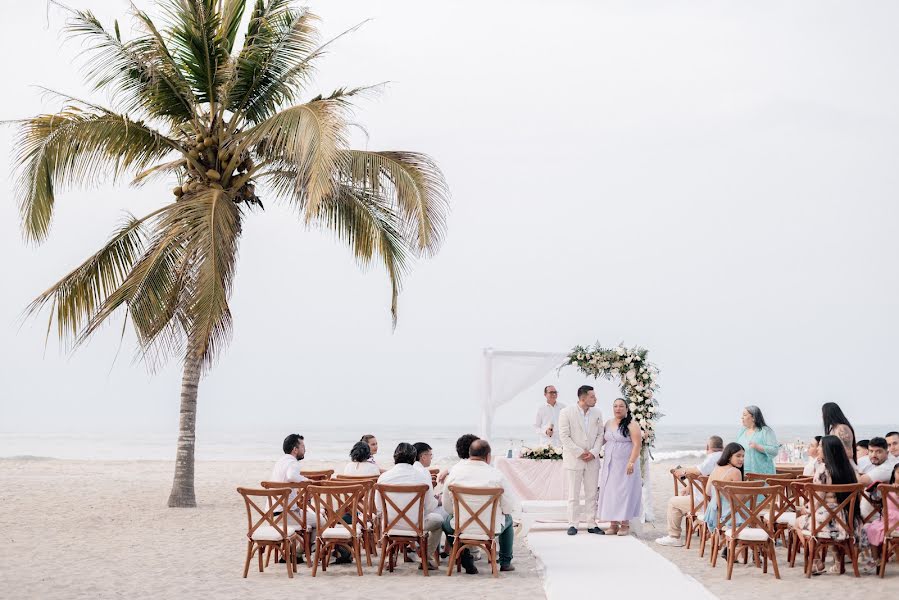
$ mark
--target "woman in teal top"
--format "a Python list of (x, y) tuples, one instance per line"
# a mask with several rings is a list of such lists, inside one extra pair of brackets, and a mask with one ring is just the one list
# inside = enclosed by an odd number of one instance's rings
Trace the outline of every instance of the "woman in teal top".
[(778, 453), (779, 445), (772, 429), (766, 425), (762, 412), (757, 406), (751, 405), (743, 410), (741, 419), (743, 427), (739, 433), (736, 442), (745, 448), (744, 473), (776, 474), (774, 458)]

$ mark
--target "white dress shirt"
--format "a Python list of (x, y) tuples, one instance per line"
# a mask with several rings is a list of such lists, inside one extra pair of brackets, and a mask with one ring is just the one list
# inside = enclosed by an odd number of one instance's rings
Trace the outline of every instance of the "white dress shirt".
[(431, 475), (430, 477), (430, 472), (420, 461), (416, 461), (413, 465), (414, 468), (427, 475), (430, 481)]
[[(555, 405), (551, 406), (548, 402), (542, 405), (537, 412), (534, 425), (540, 444), (549, 444), (555, 446), (560, 446), (559, 429), (559, 413), (565, 405), (557, 401)], [(546, 436), (546, 431), (551, 424), (553, 427), (553, 435), (551, 438)]]
[[(282, 458), (277, 461), (273, 468), (271, 477), (268, 481), (277, 482), (300, 482), (307, 481), (307, 478), (301, 475), (300, 468), (300, 462), (297, 458), (290, 454), (285, 454)], [(292, 489), (289, 496), (289, 502), (293, 502), (296, 497), (296, 490)]]
[(889, 455), (883, 464), (877, 466), (873, 466), (865, 473), (873, 481), (884, 483), (888, 483), (890, 479), (895, 466), (899, 459), (898, 459)]
[[(454, 465), (446, 479), (443, 495), (443, 506), (451, 515), (453, 510), (453, 503), (452, 494), (449, 487), (454, 484), (467, 487), (498, 487), (504, 490), (500, 503), (500, 507), (503, 514), (510, 515), (517, 509), (520, 503), (517, 497), (509, 486), (503, 473), (496, 468), (481, 460), (465, 460)], [(502, 519), (497, 518), (497, 527), (502, 525)]]
[[(404, 463), (399, 463), (379, 476), (378, 483), (393, 485), (414, 485), (425, 484), (429, 487), (429, 492), (425, 494), (425, 499), (424, 514), (434, 513), (437, 509), (437, 501), (433, 494), (432, 484), (430, 474), (425, 471), (424, 473), (420, 470), (411, 465)], [(408, 495), (399, 493), (396, 497), (397, 504), (402, 508), (412, 498)], [(388, 505), (389, 515), (392, 511)], [(411, 517), (413, 512), (409, 512)], [(378, 506), (380, 509), (380, 500)]]
[(368, 462), (357, 462), (351, 461), (345, 465), (343, 473), (345, 475), (360, 476), (379, 476), (381, 473), (380, 468), (375, 464)]
[(707, 455), (703, 461), (695, 466), (702, 476), (709, 476), (715, 467), (722, 454), (722, 451), (715, 451)]
[(873, 466), (868, 455), (858, 458), (858, 468), (859, 472), (863, 474), (870, 470)]

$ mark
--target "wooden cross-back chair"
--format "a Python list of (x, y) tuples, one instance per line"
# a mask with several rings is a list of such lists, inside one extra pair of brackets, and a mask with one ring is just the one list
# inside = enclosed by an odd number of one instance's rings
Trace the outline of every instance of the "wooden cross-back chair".
[(766, 482), (773, 479), (782, 480), (788, 480), (800, 478), (802, 474), (792, 473), (780, 473), (774, 474), (752, 473), (746, 473), (746, 481), (764, 481)]
[(323, 470), (301, 471), (301, 475), (312, 481), (316, 481), (327, 480), (331, 478), (334, 473), (334, 469), (326, 469), (328, 470)]
[(496, 528), (501, 496), (504, 490), (500, 487), (490, 488), (465, 487), (453, 484), (449, 486), (453, 501), (454, 541), (449, 558), (448, 576), (452, 575), (454, 567), (458, 569), (463, 549), (473, 547), (484, 548), (492, 569), (493, 576), (498, 577)]
[[(361, 541), (363, 529), (360, 522), (361, 518), (358, 508), (364, 492), (364, 486), (360, 484), (334, 485), (320, 485), (324, 482), (318, 482), (307, 487), (307, 494), (311, 498), (317, 521), (316, 541), (317, 545), (315, 562), (312, 569), (312, 576), (316, 575), (319, 563), (323, 571), (327, 570), (331, 554), (338, 546), (347, 549), (352, 555), (355, 561), (358, 575), (362, 577)], [(343, 518), (348, 514), (348, 521)]]
[[(262, 481), (259, 486), (267, 490), (278, 489), (287, 489), (293, 494), (293, 498), (288, 502), (288, 524), (300, 539), (302, 551), (306, 561), (307, 567), (311, 567), (311, 547), (312, 537), (309, 529), (314, 525), (308, 521), (307, 512), (309, 505), (306, 489), (312, 482), (284, 482)], [(269, 547), (266, 557), (266, 567), (268, 564), (272, 553), (274, 550), (275, 560), (279, 560), (280, 550), (276, 547)]]
[[(288, 576), (292, 579), (296, 569), (294, 554), (298, 538), (289, 525), (286, 509), (289, 503), (290, 489), (280, 489), (269, 490), (238, 487), (237, 491), (244, 499), (248, 519), (247, 548), (243, 578), (247, 577), (251, 559), (254, 553), (258, 552), (258, 564), (259, 572), (263, 572), (263, 549), (275, 545), (286, 559)], [(282, 513), (275, 517), (274, 512)]]
[(374, 487), (380, 476), (345, 475), (337, 474), (335, 481), (342, 483), (355, 483), (362, 484), (365, 488), (360, 506), (360, 510), (363, 516), (362, 525), (364, 529), (363, 544), (368, 566), (372, 566), (371, 555), (377, 555), (377, 545), (376, 541), (379, 537), (380, 525), (377, 518), (377, 508), (374, 496)]
[(708, 480), (708, 476), (696, 475), (691, 473), (686, 475), (686, 487), (690, 502), (689, 512), (685, 515), (686, 537), (686, 548), (689, 549), (691, 545), (693, 534), (697, 533), (701, 541), (707, 530), (703, 525), (703, 517), (707, 506), (708, 498), (705, 493), (705, 489)]
[[(845, 557), (849, 555), (855, 577), (859, 577), (858, 558), (858, 551), (855, 541), (854, 524), (859, 495), (865, 484), (822, 485), (808, 483), (804, 487), (808, 499), (809, 529), (798, 534), (796, 538), (797, 547), (793, 551), (793, 562), (798, 554), (798, 544), (804, 549), (805, 573), (807, 579), (811, 577), (814, 563), (819, 553), (823, 561), (827, 548), (832, 548), (836, 553), (836, 557), (839, 562), (839, 573), (845, 573)], [(827, 494), (847, 493), (843, 501), (834, 502), (832, 507), (827, 501)], [(842, 530), (843, 537), (833, 537), (826, 530), (831, 523)], [(818, 510), (824, 511), (824, 518), (818, 518)]]
[(375, 484), (375, 495), (380, 501), (381, 536), (380, 541), (380, 557), (378, 575), (382, 574), (386, 559), (389, 572), (393, 572), (399, 552), (417, 548), (422, 561), (422, 569), (425, 576), (429, 576), (428, 568), (427, 547), (429, 532), (424, 531), (424, 513), (425, 497), (431, 490), (427, 484), (399, 485)]
[(775, 470), (776, 474), (795, 474), (800, 476), (804, 473), (805, 466), (776, 465)]
[(795, 522), (804, 497), (798, 494), (796, 484), (811, 483), (812, 477), (784, 477), (777, 475), (766, 478), (766, 484), (780, 488), (779, 493), (775, 500), (774, 521), (774, 532), (775, 542), (780, 539), (788, 554), (788, 563), (791, 558), (790, 554), (794, 543), (794, 531), (793, 526)]
[(687, 475), (682, 479), (675, 474), (676, 469), (670, 469), (670, 473), (672, 477), (673, 483), (673, 496), (677, 497), (683, 494), (681, 493), (690, 486), (687, 480)]
[(882, 501), (877, 486), (872, 489), (862, 489), (859, 495), (859, 499), (858, 514), (864, 524), (871, 523), (881, 518), (882, 512)]
[(882, 516), (884, 539), (881, 551), (881, 563), (879, 569), (879, 574), (882, 579), (885, 575), (886, 565), (890, 561), (891, 554), (895, 555), (897, 563), (899, 563), (899, 485), (880, 484), (878, 488), (883, 504)]
[(759, 556), (763, 561), (763, 573), (767, 573), (770, 558), (775, 576), (780, 579), (774, 542), (775, 522), (775, 502), (782, 490), (782, 486), (745, 487), (725, 486), (719, 489), (730, 505), (730, 513), (725, 520), (726, 525), (723, 531), (723, 539), (728, 548), (727, 565), (727, 580), (731, 579), (735, 559), (738, 551), (742, 549), (746, 553), (752, 548), (755, 564), (759, 566)]
[[(717, 480), (712, 482), (712, 486), (716, 490), (715, 497), (716, 506), (717, 510), (715, 526), (713, 530), (706, 533), (706, 538), (701, 539), (700, 550), (700, 557), (704, 557), (705, 544), (707, 539), (711, 540), (712, 546), (710, 558), (712, 567), (717, 566), (717, 558), (723, 542), (723, 532), (726, 525), (726, 515), (723, 515), (723, 502), (722, 491), (728, 487), (732, 487), (744, 489), (755, 489), (764, 487), (764, 481), (744, 481), (738, 482)], [(744, 564), (748, 559), (748, 551), (744, 551)]]

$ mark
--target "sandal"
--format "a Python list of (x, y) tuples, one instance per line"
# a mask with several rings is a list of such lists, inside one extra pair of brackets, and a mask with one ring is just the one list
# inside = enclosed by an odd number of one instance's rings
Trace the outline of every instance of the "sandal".
[(615, 535), (618, 533), (619, 529), (619, 524), (616, 522), (612, 522), (606, 532), (607, 535)]
[(629, 524), (622, 524), (617, 532), (617, 536), (628, 536), (630, 533), (630, 529)]
[(812, 570), (811, 574), (814, 576), (819, 576), (825, 573), (826, 571), (825, 567), (823, 563), (819, 561), (815, 561), (812, 566)]

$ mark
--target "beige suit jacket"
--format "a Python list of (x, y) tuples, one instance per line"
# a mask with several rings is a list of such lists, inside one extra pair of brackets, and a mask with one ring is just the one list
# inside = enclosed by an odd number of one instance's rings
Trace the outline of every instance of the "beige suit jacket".
[(603, 442), (604, 424), (600, 410), (595, 407), (588, 410), (587, 417), (587, 430), (584, 426), (584, 413), (576, 404), (562, 409), (559, 416), (559, 433), (563, 450), (563, 468), (571, 470), (584, 470), (589, 463), (578, 457), (586, 451), (591, 452), (595, 458), (589, 464), (596, 463)]

